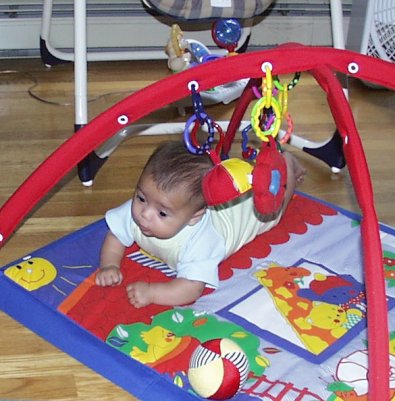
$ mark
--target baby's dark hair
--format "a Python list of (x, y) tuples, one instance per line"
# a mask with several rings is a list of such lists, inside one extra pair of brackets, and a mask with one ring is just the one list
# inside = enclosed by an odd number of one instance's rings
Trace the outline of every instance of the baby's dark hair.
[(192, 204), (196, 205), (196, 211), (206, 206), (202, 191), (202, 177), (214, 166), (208, 154), (200, 155), (196, 155), (189, 152), (186, 147), (183, 141), (168, 141), (159, 145), (148, 160), (144, 168), (143, 174), (150, 174), (160, 190), (167, 192), (171, 192), (181, 188), (184, 190)]

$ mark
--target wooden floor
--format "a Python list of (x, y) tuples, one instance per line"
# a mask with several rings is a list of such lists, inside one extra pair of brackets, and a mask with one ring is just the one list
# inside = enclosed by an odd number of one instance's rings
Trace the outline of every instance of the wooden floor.
[[(74, 119), (73, 96), (73, 66), (69, 64), (46, 69), (39, 60), (1, 60), (0, 67), (0, 204), (4, 203), (13, 192), (41, 161), (73, 133)], [(62, 180), (29, 216), (16, 233), (0, 251), (0, 267), (70, 232), (101, 218), (106, 210), (129, 197), (143, 164), (157, 142), (165, 137), (144, 136), (132, 138), (119, 147), (97, 176), (93, 187), (83, 188), (74, 171)], [(94, 399), (124, 401), (136, 399), (130, 395), (65, 354), (0, 312), (0, 399), (69, 401)], [(395, 94), (386, 90), (369, 88), (358, 82), (351, 82), (349, 94), (356, 122), (362, 138), (370, 168), (375, 193), (377, 213), (382, 222), (395, 226), (394, 200), (395, 194), (394, 164), (395, 144), (394, 130)], [(165, 61), (91, 63), (89, 67), (89, 113), (91, 118), (132, 92), (169, 74)], [(334, 130), (334, 125), (323, 93), (309, 75), (303, 75), (300, 84), (290, 93), (289, 106), (297, 132), (308, 138), (319, 140), (328, 138)], [(295, 149), (289, 149), (298, 155), (308, 172), (303, 191), (349, 209), (358, 211), (347, 169), (335, 175), (320, 161)], [(174, 108), (168, 108), (150, 117), (153, 121), (182, 120)], [(233, 106), (222, 105), (209, 108), (212, 117), (219, 120), (228, 117)], [(236, 145), (232, 150), (238, 152)]]

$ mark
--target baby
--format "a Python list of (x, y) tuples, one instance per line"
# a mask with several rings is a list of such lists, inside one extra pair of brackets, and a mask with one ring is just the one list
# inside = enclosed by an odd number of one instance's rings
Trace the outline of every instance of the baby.
[(149, 254), (164, 261), (168, 266), (176, 271), (176, 278), (166, 283), (140, 281), (126, 284), (127, 295), (131, 304), (138, 308), (152, 304), (178, 306), (192, 303), (201, 296), (206, 286), (213, 288), (218, 288), (218, 266), (220, 262), (262, 233), (277, 225), (291, 198), (297, 184), (303, 181), (305, 171), (290, 153), (283, 153), (287, 167), (287, 185), (283, 204), (275, 214), (268, 216), (261, 216), (256, 213), (250, 193), (228, 204), (217, 207), (207, 207), (202, 191), (202, 177), (214, 166), (208, 155), (194, 155), (188, 152), (182, 141), (169, 141), (160, 145), (151, 156), (145, 166), (137, 184), (133, 198), (120, 206), (107, 212), (105, 217), (109, 230), (104, 241), (101, 252), (100, 268), (96, 276), (96, 284), (102, 286), (119, 285), (123, 279), (120, 265), (126, 248), (135, 242)]

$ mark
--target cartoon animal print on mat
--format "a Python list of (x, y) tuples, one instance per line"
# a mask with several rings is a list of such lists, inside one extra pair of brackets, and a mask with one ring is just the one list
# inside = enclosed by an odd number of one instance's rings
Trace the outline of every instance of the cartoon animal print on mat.
[(146, 349), (142, 349), (137, 346), (133, 346), (129, 356), (154, 368), (156, 364), (160, 364), (165, 360), (169, 358), (174, 358), (179, 354), (191, 347), (193, 351), (200, 343), (198, 340), (190, 336), (186, 336), (178, 337), (172, 332), (161, 326), (155, 326), (144, 331), (141, 331), (140, 335), (142, 340), (146, 345)]
[[(268, 267), (258, 270), (255, 275), (261, 285), (268, 290), (275, 306), (307, 349), (317, 356), (344, 335), (364, 318), (366, 306), (363, 302), (364, 295), (361, 291), (361, 286), (356, 280), (346, 279), (332, 274), (314, 273), (302, 266), (285, 267), (271, 263)], [(317, 301), (324, 294), (329, 294), (325, 299), (331, 300), (340, 298), (347, 303), (342, 305), (327, 302)], [(320, 282), (326, 291), (318, 290)], [(358, 308), (351, 307), (358, 304)], [(335, 285), (339, 285), (339, 291)], [(347, 288), (346, 294), (343, 288)]]
[(303, 288), (298, 291), (298, 295), (312, 301), (318, 301), (341, 306), (347, 309), (351, 307), (362, 308), (365, 312), (365, 289), (363, 285), (356, 280), (350, 275), (327, 275), (316, 273), (313, 280), (309, 283), (309, 288)]
[[(362, 320), (363, 316), (361, 310), (353, 309), (345, 310), (336, 305), (321, 302), (313, 301), (311, 309), (306, 317), (301, 317), (294, 320), (294, 323), (299, 330), (299, 333), (304, 342), (313, 353), (318, 353), (322, 351), (330, 344), (328, 341), (340, 338), (347, 333), (349, 329)], [(321, 337), (322, 341), (314, 335), (309, 334), (309, 332), (321, 332), (324, 331)]]
[(311, 275), (310, 271), (302, 267), (283, 267), (272, 263), (268, 265), (269, 269), (261, 269), (256, 272), (255, 275), (259, 282), (265, 287), (269, 289), (274, 301), (277, 306), (285, 316), (293, 313), (301, 308), (305, 310), (309, 308), (311, 303), (300, 299), (297, 295), (300, 288), (300, 283), (303, 283), (303, 278)]
[(138, 323), (127, 325), (119, 324), (112, 330), (107, 338), (106, 342), (115, 348), (137, 360), (154, 368), (163, 373), (175, 374), (175, 373), (188, 370), (190, 358), (193, 352), (199, 344), (214, 338), (228, 338), (236, 342), (248, 356), (251, 371), (257, 375), (261, 375), (270, 363), (268, 359), (260, 353), (259, 348), (260, 343), (258, 338), (235, 324), (219, 320), (213, 315), (195, 312), (191, 309), (173, 309), (159, 314), (153, 317), (151, 324)]

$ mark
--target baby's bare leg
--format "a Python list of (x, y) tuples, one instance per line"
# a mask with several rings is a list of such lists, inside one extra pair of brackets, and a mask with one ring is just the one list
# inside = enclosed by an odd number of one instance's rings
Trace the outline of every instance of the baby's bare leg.
[(294, 155), (288, 152), (284, 152), (283, 155), (286, 161), (287, 169), (287, 185), (285, 194), (284, 198), (283, 209), (285, 210), (294, 193), (296, 187), (303, 183), (306, 172), (305, 168), (301, 165)]
[(293, 154), (289, 153), (287, 153), (287, 154), (291, 160), (291, 164), (293, 171), (294, 177), (295, 175), (296, 186), (297, 186), (302, 183), (303, 183), (306, 173), (306, 169), (301, 165), (299, 161)]

